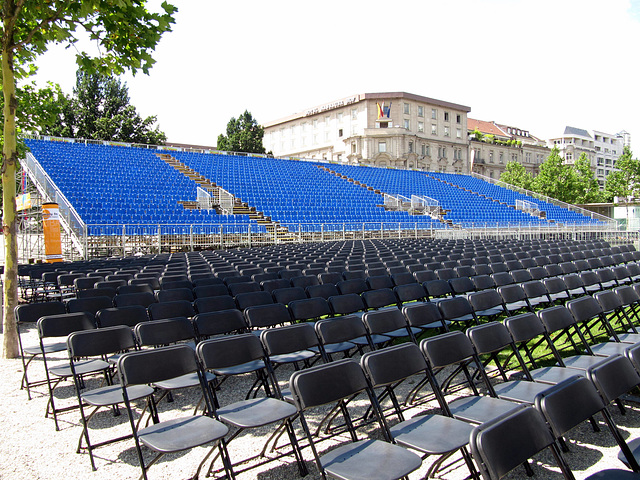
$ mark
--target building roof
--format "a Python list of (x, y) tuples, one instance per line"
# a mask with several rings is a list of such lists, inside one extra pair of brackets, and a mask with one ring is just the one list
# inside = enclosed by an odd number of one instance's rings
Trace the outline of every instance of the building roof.
[(467, 118), (467, 130), (472, 131), (477, 130), (484, 134), (488, 134), (507, 138), (511, 137), (497, 125), (495, 123), (469, 118)]
[(576, 127), (566, 126), (565, 128), (564, 135), (581, 136), (581, 137), (592, 138), (588, 131), (583, 129), (577, 128)]

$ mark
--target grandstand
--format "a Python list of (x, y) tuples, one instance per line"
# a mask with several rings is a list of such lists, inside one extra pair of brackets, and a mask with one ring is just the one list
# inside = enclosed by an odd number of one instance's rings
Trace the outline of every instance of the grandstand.
[[(45, 201), (59, 202), (64, 225), (79, 256), (87, 257), (90, 249), (97, 255), (99, 245), (122, 246), (122, 253), (145, 253), (236, 245), (248, 246), (283, 242), (401, 237), (463, 236), (476, 230), (529, 231), (556, 233), (568, 228), (583, 230), (611, 230), (616, 223), (588, 212), (579, 212), (466, 175), (389, 169), (227, 153), (48, 138), (30, 138), (25, 141), (30, 149), (23, 166)], [(431, 209), (406, 208), (412, 198), (429, 199)], [(389, 208), (384, 198), (406, 199)], [(527, 209), (516, 208), (518, 201), (533, 206)]]

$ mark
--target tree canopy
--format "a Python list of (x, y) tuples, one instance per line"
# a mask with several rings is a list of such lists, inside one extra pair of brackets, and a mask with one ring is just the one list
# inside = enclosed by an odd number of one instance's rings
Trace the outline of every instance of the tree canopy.
[(532, 185), (533, 179), (532, 175), (526, 171), (525, 167), (520, 162), (514, 161), (510, 161), (505, 165), (505, 170), (500, 177), (500, 181), (512, 185), (528, 190), (530, 190)]
[(76, 77), (76, 84), (72, 96), (64, 98), (61, 105), (59, 121), (45, 129), (44, 134), (64, 137), (119, 141), (132, 143), (155, 144), (163, 144), (166, 140), (166, 135), (153, 125), (158, 121), (154, 115), (143, 119), (139, 114), (134, 106), (129, 103), (130, 99), (127, 85), (116, 77), (103, 75), (95, 73), (88, 73), (78, 70)]
[(223, 134), (218, 135), (217, 146), (217, 150), (238, 152), (257, 153), (266, 153), (263, 144), (264, 128), (253, 118), (251, 112), (246, 111), (236, 119), (232, 117), (227, 125), (226, 136)]
[[(3, 115), (2, 183), (3, 217), (3, 232), (5, 236), (5, 258), (3, 319), (3, 356), (10, 358), (18, 357), (19, 351), (14, 309), (17, 304), (17, 240), (15, 171), (18, 158), (16, 117), (25, 109), (18, 101), (16, 90), (16, 79), (24, 78), (35, 71), (35, 60), (54, 43), (75, 44), (78, 51), (76, 58), (78, 65), (86, 72), (104, 75), (120, 74), (128, 70), (148, 73), (154, 63), (152, 53), (164, 33), (171, 30), (177, 8), (164, 1), (159, 12), (148, 11), (146, 0), (83, 0), (79, 1), (57, 0), (0, 0), (0, 50), (2, 71)], [(80, 35), (99, 48), (100, 54), (95, 56), (84, 51), (79, 43)]]

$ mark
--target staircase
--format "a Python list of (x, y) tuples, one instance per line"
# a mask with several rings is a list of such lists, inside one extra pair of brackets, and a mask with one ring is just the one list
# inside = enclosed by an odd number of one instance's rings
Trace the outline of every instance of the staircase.
[[(264, 225), (269, 234), (277, 237), (277, 242), (286, 242), (295, 240), (289, 229), (280, 225), (279, 222), (273, 220), (262, 212), (242, 201), (242, 200), (234, 196), (231, 214), (236, 215), (247, 215), (251, 220), (255, 220), (259, 224)], [(210, 194), (212, 198), (212, 208), (219, 214), (224, 214), (220, 203), (221, 188), (199, 173), (169, 154), (164, 153), (162, 154), (157, 154), (159, 158), (193, 181), (199, 186)], [(185, 209), (201, 209), (197, 201), (178, 201)]]
[[(382, 191), (357, 180), (356, 180), (322, 165), (316, 166), (321, 170), (338, 177), (343, 179), (350, 183), (352, 183), (380, 195), (384, 196), (386, 192), (382, 192)], [(430, 217), (450, 227), (454, 226), (452, 221), (444, 219), (444, 215), (450, 211), (441, 209), (440, 210), (435, 218)], [(387, 209), (382, 203), (381, 205), (376, 206)]]

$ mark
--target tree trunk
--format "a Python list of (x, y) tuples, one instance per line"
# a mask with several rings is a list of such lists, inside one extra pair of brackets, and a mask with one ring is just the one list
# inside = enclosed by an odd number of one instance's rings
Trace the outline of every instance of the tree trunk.
[(16, 186), (15, 177), (17, 157), (17, 144), (15, 122), (17, 103), (15, 92), (15, 81), (13, 67), (13, 51), (6, 48), (2, 50), (2, 74), (4, 101), (4, 143), (2, 161), (3, 211), (2, 227), (5, 238), (5, 260), (3, 290), (3, 327), (4, 337), (2, 354), (4, 358), (15, 358), (20, 355), (14, 310), (17, 303), (18, 262), (17, 243), (16, 203)]

